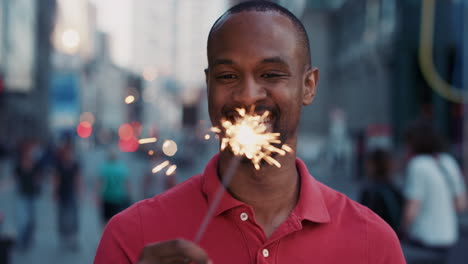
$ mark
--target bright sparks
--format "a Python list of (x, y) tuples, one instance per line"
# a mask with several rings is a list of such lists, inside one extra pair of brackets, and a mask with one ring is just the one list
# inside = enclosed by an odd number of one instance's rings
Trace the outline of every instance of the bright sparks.
[[(280, 133), (269, 133), (265, 124), (265, 121), (270, 113), (267, 111), (260, 115), (246, 113), (246, 109), (236, 109), (240, 117), (236, 119), (234, 124), (230, 121), (223, 119), (221, 122), (222, 126), (225, 130), (225, 134), (221, 141), (221, 150), (223, 150), (229, 146), (234, 154), (240, 156), (244, 156), (252, 161), (255, 169), (259, 170), (261, 161), (263, 160), (270, 164), (281, 168), (281, 164), (270, 155), (277, 153), (283, 156), (288, 152), (292, 152), (292, 149), (286, 145), (282, 145), (280, 149), (272, 145), (282, 143), (279, 139)], [(220, 128), (213, 127), (210, 131), (217, 133), (221, 132)]]
[(134, 102), (135, 101), (135, 97), (132, 95), (130, 95), (126, 97), (124, 101), (125, 101), (126, 104), (130, 104)]
[(167, 160), (163, 162), (152, 169), (152, 173), (156, 173), (160, 171), (170, 164), (169, 161), (167, 161)]
[(157, 138), (153, 137), (149, 138), (139, 139), (138, 143), (140, 144), (144, 144), (153, 143), (157, 141)]
[(167, 169), (166, 174), (167, 176), (171, 176), (175, 171), (177, 167), (176, 165), (172, 165)]

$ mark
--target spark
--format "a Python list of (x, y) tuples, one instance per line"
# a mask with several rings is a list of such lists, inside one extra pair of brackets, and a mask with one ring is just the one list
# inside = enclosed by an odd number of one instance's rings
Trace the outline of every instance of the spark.
[(176, 165), (172, 165), (167, 169), (166, 174), (168, 176), (169, 176), (173, 174), (177, 168), (177, 167)]
[(149, 150), (148, 153), (148, 155), (152, 156), (154, 153), (154, 151), (153, 150)]
[(163, 162), (156, 166), (152, 169), (152, 173), (156, 173), (163, 169), (164, 168), (169, 165), (169, 160), (168, 162), (167, 160)]
[(153, 143), (157, 141), (157, 138), (153, 137), (149, 138), (139, 139), (138, 143), (141, 144)]
[[(260, 170), (260, 164), (262, 160), (266, 161), (269, 165), (274, 165), (279, 168), (281, 165), (277, 160), (272, 157), (272, 154), (276, 153), (283, 156), (288, 152), (294, 151), (288, 146), (284, 144), (279, 148), (271, 144), (282, 144), (279, 139), (280, 133), (273, 133), (267, 132), (267, 128), (265, 122), (268, 118), (270, 112), (266, 111), (261, 115), (247, 113), (245, 109), (239, 108), (241, 109), (236, 109), (240, 117), (235, 119), (234, 123), (228, 120), (224, 119), (221, 120), (221, 124), (225, 131), (225, 135), (221, 140), (221, 151), (229, 147), (236, 156), (244, 156), (249, 159), (250, 159), (256, 170)], [(221, 129), (214, 127), (210, 130), (216, 133), (220, 133)]]

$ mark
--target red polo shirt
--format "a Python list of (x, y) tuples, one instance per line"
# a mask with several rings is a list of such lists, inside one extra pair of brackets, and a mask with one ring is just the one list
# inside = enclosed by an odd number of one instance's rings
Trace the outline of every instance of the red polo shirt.
[[(204, 249), (215, 264), (273, 263), (286, 264), (317, 263), (396, 264), (405, 263), (399, 242), (394, 232), (386, 223), (370, 210), (315, 180), (309, 173), (304, 163), (297, 158), (296, 164), (301, 176), (300, 196), (297, 204), (289, 218), (267, 239), (262, 229), (256, 222), (253, 208), (233, 198), (229, 193), (225, 193), (199, 245)], [(146, 244), (178, 238), (193, 240), (220, 183), (217, 173), (218, 156), (216, 155), (208, 164), (204, 172), (185, 181), (167, 192), (137, 203), (128, 209), (112, 218), (105, 229), (95, 257), (94, 264), (117, 263), (136, 263), (143, 248)]]

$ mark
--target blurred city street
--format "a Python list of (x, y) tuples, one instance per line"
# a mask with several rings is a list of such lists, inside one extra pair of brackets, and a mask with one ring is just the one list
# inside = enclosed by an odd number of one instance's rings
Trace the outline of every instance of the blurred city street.
[[(239, 82), (221, 102), (214, 102), (210, 85), (207, 40), (214, 22), (225, 10), (246, 0), (0, 0), (0, 262), (11, 251), (11, 264), (36, 263), (92, 263), (106, 219), (133, 203), (160, 193), (203, 171), (208, 160), (217, 152), (220, 134), (211, 127), (216, 106), (223, 104), (222, 122), (227, 108), (254, 106), (278, 108), (272, 118), (263, 116), (260, 123), (276, 122), (273, 127), (279, 131), (284, 117), (287, 96), (273, 96), (268, 89), (273, 89), (271, 78), (284, 80), (289, 89), (295, 74), (280, 75), (262, 69), (252, 83), (267, 82), (251, 86), (268, 92), (244, 93), (246, 86)], [(449, 264), (465, 264), (468, 259), (468, 209), (458, 213), (458, 199), (466, 194), (468, 175), (468, 73), (468, 1), (344, 0), (267, 0), (282, 6), (298, 18), (308, 39), (309, 66), (319, 68), (318, 88), (313, 92), (311, 105), (301, 108), (297, 137), (296, 155), (304, 161), (315, 178), (375, 211), (397, 232), (414, 232), (416, 219), (438, 224), (427, 227), (416, 242), (424, 241), (436, 229), (441, 230), (442, 248), (454, 241), (459, 229), (460, 239), (451, 252)], [(236, 65), (227, 75), (210, 75), (221, 85), (220, 79), (247, 80), (245, 70)], [(407, 210), (409, 202), (425, 204), (426, 213), (410, 214)], [(430, 160), (421, 172), (409, 168), (422, 157)], [(433, 257), (427, 252), (404, 247), (408, 256)], [(433, 177), (433, 189), (424, 189), (425, 197), (411, 192), (427, 186), (426, 177)], [(391, 192), (389, 200), (379, 187)], [(438, 251), (439, 240), (429, 251)], [(439, 206), (440, 197), (445, 197), (446, 203)], [(256, 94), (266, 98), (249, 98)]]

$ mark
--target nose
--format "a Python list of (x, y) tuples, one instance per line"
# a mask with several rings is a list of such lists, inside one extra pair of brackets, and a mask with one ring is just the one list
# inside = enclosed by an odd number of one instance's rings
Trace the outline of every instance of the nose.
[(233, 95), (233, 100), (237, 103), (245, 107), (250, 107), (248, 106), (254, 105), (258, 102), (266, 98), (267, 94), (265, 87), (258, 83), (256, 81), (254, 78), (243, 78), (245, 79), (241, 82), (239, 84)]

